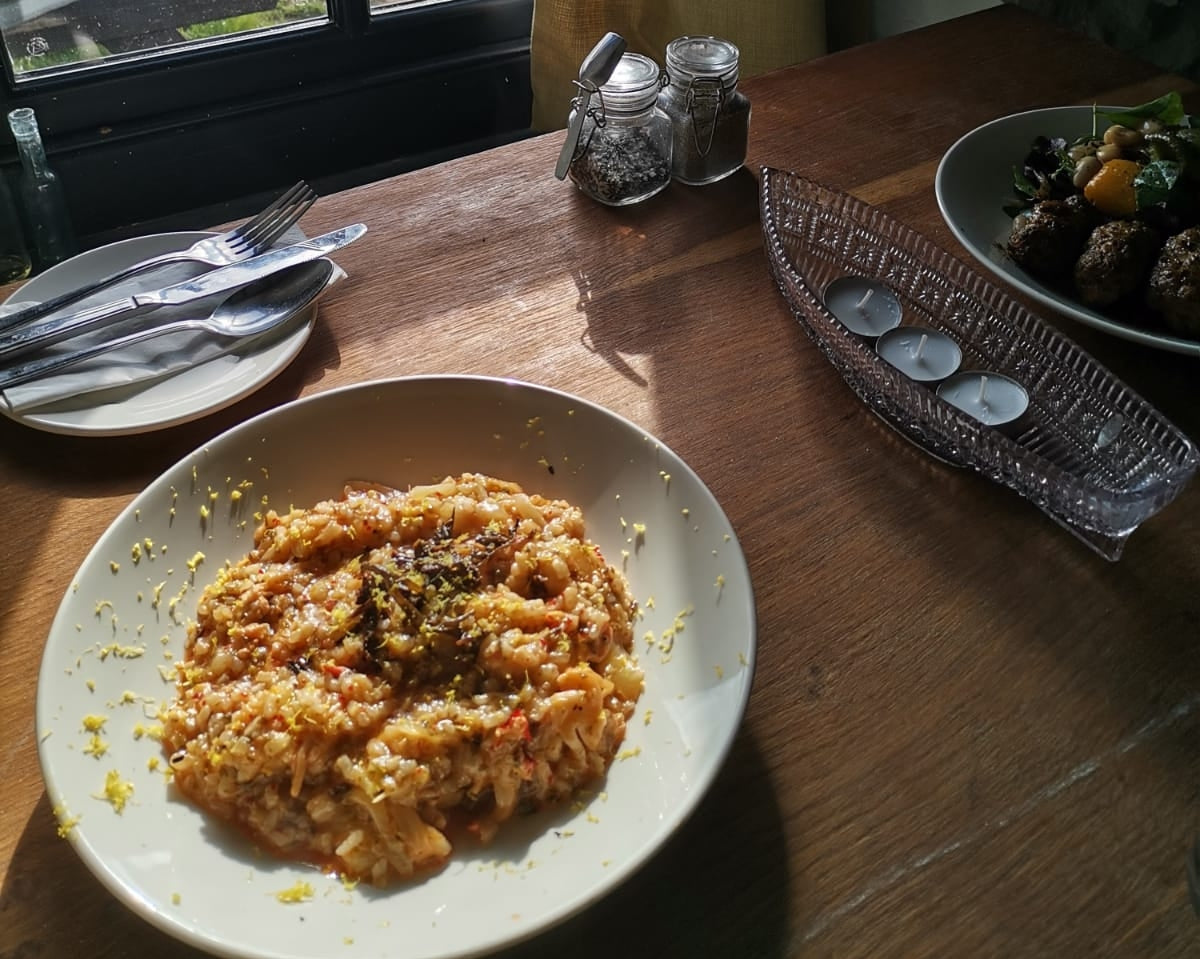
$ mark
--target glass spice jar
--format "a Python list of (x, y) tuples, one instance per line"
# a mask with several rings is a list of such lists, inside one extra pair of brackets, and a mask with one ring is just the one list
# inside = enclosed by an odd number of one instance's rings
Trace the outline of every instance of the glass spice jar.
[(710, 36), (676, 38), (666, 48), (666, 70), (669, 81), (660, 94), (659, 105), (671, 119), (674, 133), (672, 170), (674, 178), (688, 185), (701, 185), (718, 181), (739, 169), (745, 162), (751, 109), (749, 100), (737, 88), (740, 52), (732, 42)]
[(641, 54), (625, 53), (609, 79), (599, 88), (589, 107), (581, 130), (578, 147), (568, 169), (568, 175), (585, 194), (606, 205), (619, 206), (640, 202), (662, 191), (671, 180), (672, 122), (657, 105), (661, 72), (654, 60)]

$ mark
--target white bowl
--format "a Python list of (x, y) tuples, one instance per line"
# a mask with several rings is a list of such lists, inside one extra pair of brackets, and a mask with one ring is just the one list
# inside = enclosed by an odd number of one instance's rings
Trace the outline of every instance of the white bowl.
[[(1160, 349), (1200, 356), (1200, 342), (1122, 323), (1089, 308), (1038, 280), (1015, 263), (1005, 251), (1012, 221), (1002, 208), (1017, 198), (1013, 188), (1013, 168), (1020, 169), (1035, 137), (1062, 137), (1070, 141), (1093, 132), (1093, 107), (1070, 106), (1035, 110), (1007, 116), (982, 125), (959, 139), (945, 154), (938, 167), (934, 186), (941, 214), (955, 236), (981, 264), (1028, 296), (1082, 323), (1118, 337)], [(1101, 130), (1108, 124), (1101, 118)]]
[[(120, 515), (86, 558), (53, 623), (41, 667), (36, 704), (40, 757), (51, 802), (72, 843), (89, 868), (125, 905), (173, 936), (213, 953), (243, 957), (359, 957), (402, 953), (408, 959), (477, 955), (534, 934), (580, 910), (619, 884), (653, 854), (697, 805), (729, 751), (749, 694), (755, 653), (755, 610), (746, 563), (729, 522), (704, 484), (674, 453), (630, 422), (577, 397), (513, 381), (445, 376), (371, 382), (315, 395), (245, 422), (186, 457), (147, 487)], [(467, 471), (486, 472), (582, 506), (589, 533), (612, 563), (622, 563), (646, 618), (638, 627), (637, 649), (646, 674), (645, 690), (624, 746), (633, 756), (615, 761), (603, 786), (582, 809), (568, 808), (513, 823), (490, 848), (455, 853), (448, 867), (430, 879), (383, 890), (349, 889), (314, 869), (265, 857), (169, 791), (161, 772), (148, 769), (160, 746), (138, 732), (174, 689), (161, 674), (180, 653), (196, 597), (224, 562), (247, 552), (263, 494), (280, 509), (337, 495), (348, 480), (369, 480), (401, 487)], [(122, 814), (98, 796), (110, 771), (134, 790)], [(660, 635), (684, 612), (684, 626), (669, 657), (642, 641), (644, 630)], [(88, 755), (84, 715), (105, 715), (103, 756)], [(302, 880), (315, 886), (312, 900), (285, 906), (274, 895)], [(239, 504), (228, 493), (248, 482)]]

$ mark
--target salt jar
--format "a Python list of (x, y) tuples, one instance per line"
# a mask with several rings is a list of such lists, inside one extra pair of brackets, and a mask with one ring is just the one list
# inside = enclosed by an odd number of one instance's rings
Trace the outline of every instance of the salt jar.
[(745, 162), (751, 109), (749, 100), (737, 88), (740, 52), (732, 42), (709, 36), (684, 36), (671, 41), (666, 48), (666, 70), (669, 81), (659, 96), (659, 105), (671, 118), (674, 134), (672, 174), (676, 180), (689, 185), (702, 185), (717, 181), (739, 170)]
[(671, 177), (672, 135), (670, 119), (657, 106), (661, 71), (653, 60), (641, 54), (625, 53), (607, 80), (592, 99), (581, 129), (578, 146), (568, 169), (568, 176), (585, 194), (606, 205), (621, 206), (639, 202), (657, 194), (669, 184)]

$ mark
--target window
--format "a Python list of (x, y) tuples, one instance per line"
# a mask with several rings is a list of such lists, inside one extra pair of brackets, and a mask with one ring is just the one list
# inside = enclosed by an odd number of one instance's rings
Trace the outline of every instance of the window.
[(178, 0), (149, 4), (104, 0), (26, 0), (13, 6), (3, 27), (5, 47), (11, 73), (18, 83), (41, 76), (66, 73), (97, 64), (172, 52), (218, 40), (229, 40), (299, 24), (328, 23), (328, 12), (324, 0)]
[[(2, 107), (32, 106), (38, 115), (52, 163), (64, 182), (77, 232), (88, 245), (190, 215), (190, 224), (231, 218), (302, 177), (324, 192), (426, 164), (525, 135), (529, 115), (528, 44), (533, 0), (48, 0), (0, 0), (0, 24), (6, 73)], [(11, 139), (0, 130), (0, 161), (10, 173), (16, 161)]]

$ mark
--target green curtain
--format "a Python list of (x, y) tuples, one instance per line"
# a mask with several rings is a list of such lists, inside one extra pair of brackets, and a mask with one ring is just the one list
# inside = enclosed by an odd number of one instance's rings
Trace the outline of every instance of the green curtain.
[(750, 76), (818, 56), (826, 51), (825, 0), (535, 0), (531, 43), (532, 123), (535, 130), (548, 131), (565, 127), (580, 62), (606, 31), (618, 32), (627, 42), (629, 51), (643, 53), (663, 66), (667, 42), (686, 35), (714, 35), (735, 43), (741, 52), (740, 75)]

